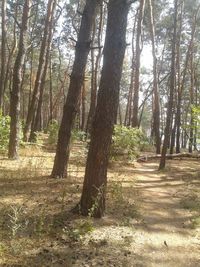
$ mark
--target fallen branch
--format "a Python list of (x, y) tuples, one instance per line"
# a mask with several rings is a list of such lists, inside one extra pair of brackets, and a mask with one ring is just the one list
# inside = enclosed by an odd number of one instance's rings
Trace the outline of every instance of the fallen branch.
[[(200, 154), (191, 153), (183, 152), (185, 153), (171, 154), (166, 154), (166, 159), (174, 159), (178, 158), (180, 159), (185, 158), (189, 158), (200, 159)], [(144, 155), (140, 156), (137, 160), (137, 162), (145, 162), (151, 160), (159, 159), (161, 158), (161, 154), (156, 154), (158, 155)]]

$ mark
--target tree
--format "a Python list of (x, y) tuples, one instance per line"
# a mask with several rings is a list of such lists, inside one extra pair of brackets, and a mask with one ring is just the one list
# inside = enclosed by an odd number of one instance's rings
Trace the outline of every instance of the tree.
[(75, 120), (76, 115), (79, 109), (79, 100), (84, 79), (85, 75), (85, 70), (87, 62), (88, 55), (90, 50), (92, 29), (94, 21), (97, 8), (99, 6), (100, 0), (87, 0), (85, 6), (82, 16), (81, 24), (75, 49), (75, 57), (72, 72), (70, 78), (70, 83), (67, 98), (63, 110), (63, 115), (60, 127), (59, 129), (57, 146), (53, 169), (51, 175), (53, 178), (60, 177), (65, 177), (67, 168), (67, 163), (69, 156), (69, 148), (71, 135), (71, 131)]
[(122, 70), (123, 60), (126, 47), (126, 37), (127, 17), (130, 4), (128, 4), (126, 0), (110, 0), (108, 6), (108, 15), (106, 35), (104, 50), (104, 59), (102, 72), (94, 120), (92, 125), (91, 138), (86, 167), (83, 189), (80, 204), (80, 210), (83, 215), (87, 215), (90, 214), (95, 217), (100, 217), (104, 214), (105, 206), (105, 195), (107, 180), (107, 170), (109, 155), (109, 151), (112, 137), (114, 122), (115, 124), (119, 101), (119, 93)]
[(1, 65), (0, 82), (0, 109), (2, 109), (3, 105), (4, 92), (5, 88), (5, 82), (6, 58), (6, 6), (7, 2), (6, 0), (2, 0), (1, 16), (2, 20), (1, 25), (2, 30), (1, 41)]
[(152, 131), (155, 137), (156, 145), (156, 153), (159, 154), (160, 154), (160, 147), (161, 143), (160, 136), (160, 108), (159, 95), (158, 80), (157, 61), (156, 53), (155, 40), (155, 33), (154, 18), (152, 2), (153, 1), (149, 0), (149, 4), (150, 24), (150, 31), (152, 46), (153, 66), (153, 127)]
[(24, 141), (28, 141), (28, 134), (30, 130), (31, 124), (35, 114), (37, 101), (39, 97), (40, 87), (43, 71), (45, 63), (45, 59), (48, 43), (48, 38), (52, 19), (54, 12), (54, 8), (53, 10), (55, 0), (49, 0), (48, 2), (46, 19), (45, 21), (45, 25), (43, 37), (41, 45), (39, 60), (39, 62), (36, 77), (31, 102), (28, 111), (27, 117), (24, 129)]
[(160, 163), (159, 168), (160, 170), (165, 168), (166, 156), (166, 154), (169, 143), (170, 130), (171, 122), (173, 111), (173, 99), (175, 87), (176, 75), (175, 69), (176, 55), (176, 48), (177, 28), (177, 24), (178, 4), (178, 0), (174, 0), (174, 24), (173, 33), (172, 46), (171, 61), (170, 80), (169, 97), (168, 101), (167, 114), (165, 130), (164, 136), (164, 140), (162, 150)]
[(23, 8), (22, 20), (20, 26), (20, 35), (19, 39), (18, 50), (14, 66), (13, 73), (13, 82), (11, 94), (10, 115), (11, 119), (10, 126), (9, 150), (8, 154), (9, 158), (15, 159), (18, 158), (18, 151), (17, 151), (19, 143), (20, 121), (20, 93), (22, 78), (22, 70), (25, 58), (26, 48), (26, 36), (27, 32), (29, 15), (30, 5), (31, 0), (25, 0)]
[(142, 33), (142, 28), (144, 13), (145, 4), (146, 0), (141, 0), (140, 3), (140, 5), (138, 17), (137, 26), (136, 44), (136, 48), (135, 55), (136, 53), (135, 62), (135, 76), (134, 85), (133, 104), (133, 108), (132, 125), (133, 127), (137, 127), (139, 126), (138, 117), (138, 110), (139, 98), (140, 80), (140, 58), (142, 50), (142, 41), (141, 37)]

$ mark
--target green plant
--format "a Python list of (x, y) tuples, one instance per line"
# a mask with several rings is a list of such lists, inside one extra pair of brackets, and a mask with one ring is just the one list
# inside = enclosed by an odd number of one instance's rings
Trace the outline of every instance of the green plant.
[(105, 189), (105, 185), (103, 183), (98, 189), (95, 185), (95, 188), (97, 191), (98, 192), (96, 198), (94, 198), (93, 204), (91, 208), (89, 210), (88, 215), (89, 217), (93, 217), (96, 210), (98, 209), (100, 201), (102, 200), (102, 197), (104, 193)]
[(1, 110), (0, 113), (0, 148), (1, 150), (5, 150), (7, 148), (9, 140), (10, 126), (10, 117), (8, 116), (3, 116)]
[(136, 157), (138, 153), (138, 151), (139, 151), (144, 149), (146, 145), (148, 145), (147, 139), (142, 131), (139, 129), (117, 125), (116, 125), (114, 129), (114, 133), (112, 139), (111, 152), (111, 156), (113, 156), (121, 154), (127, 154), (129, 158)]
[(53, 120), (50, 125), (49, 125), (47, 130), (48, 136), (48, 143), (51, 144), (56, 144), (58, 135), (59, 125), (57, 121), (55, 120)]
[(63, 229), (64, 233), (66, 233), (69, 239), (74, 242), (81, 241), (86, 234), (92, 232), (94, 228), (93, 226), (93, 222), (92, 222), (91, 218), (86, 219), (78, 221), (73, 227), (66, 227)]
[(75, 141), (86, 141), (86, 133), (83, 131), (79, 131), (81, 130), (74, 129), (72, 132), (72, 142)]

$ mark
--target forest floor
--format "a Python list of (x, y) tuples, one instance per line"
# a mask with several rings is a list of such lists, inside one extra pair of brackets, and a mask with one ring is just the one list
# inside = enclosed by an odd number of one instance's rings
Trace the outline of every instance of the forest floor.
[(162, 173), (158, 171), (158, 161), (152, 161), (144, 163), (129, 162), (125, 159), (111, 162), (108, 176), (107, 209), (105, 217), (101, 219), (87, 218), (71, 214), (70, 210), (79, 202), (85, 167), (86, 151), (81, 143), (76, 143), (72, 150), (69, 168), (69, 177), (65, 179), (53, 179), (49, 178), (53, 162), (54, 153), (41, 146), (29, 146), (21, 149), (19, 161), (8, 160), (5, 156), (0, 155), (0, 266), (29, 266), (41, 267), (45, 266), (84, 267), (102, 266), (107, 267), (167, 267), (200, 267), (200, 165), (198, 160), (175, 160), (167, 161), (167, 168)]

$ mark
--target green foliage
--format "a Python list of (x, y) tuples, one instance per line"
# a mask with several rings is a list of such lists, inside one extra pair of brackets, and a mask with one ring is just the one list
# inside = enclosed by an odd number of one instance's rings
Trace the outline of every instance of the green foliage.
[(133, 157), (137, 156), (138, 151), (140, 151), (144, 149), (146, 145), (148, 145), (147, 139), (142, 131), (139, 129), (117, 125), (116, 124), (114, 131), (113, 137), (112, 139), (111, 154), (112, 156), (120, 154), (128, 154), (128, 156), (132, 158)]
[(10, 117), (8, 116), (3, 116), (1, 110), (0, 112), (0, 149), (3, 150), (7, 148), (9, 141), (10, 125)]
[(72, 138), (71, 136), (72, 142), (77, 140), (80, 141), (85, 141), (86, 139), (86, 133), (83, 131), (79, 131), (81, 130), (74, 129), (72, 132)]
[(86, 234), (92, 232), (94, 230), (93, 223), (91, 219), (84, 219), (79, 221), (72, 227), (68, 226), (63, 229), (64, 233), (66, 233), (69, 239), (73, 242), (81, 241)]
[(48, 143), (51, 144), (56, 144), (58, 135), (59, 125), (57, 121), (55, 120), (53, 120), (50, 125), (49, 125), (47, 130), (48, 134)]
[[(58, 136), (59, 126), (58, 122), (55, 120), (53, 120), (51, 124), (49, 126), (47, 130), (48, 136), (48, 143), (54, 145), (52, 144), (56, 144)], [(85, 132), (77, 130), (78, 129), (75, 129), (72, 131), (71, 140), (73, 142), (77, 140), (80, 141), (85, 141), (86, 137), (86, 136)]]

